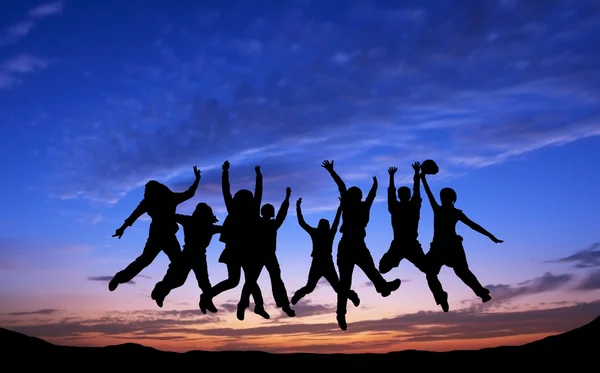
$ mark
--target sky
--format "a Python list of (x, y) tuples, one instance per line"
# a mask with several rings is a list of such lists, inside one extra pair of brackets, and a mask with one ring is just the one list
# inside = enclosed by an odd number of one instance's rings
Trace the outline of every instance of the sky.
[[(450, 350), (521, 344), (587, 324), (600, 314), (599, 169), (592, 159), (600, 159), (600, 49), (594, 47), (600, 34), (600, 6), (597, 1), (324, 1), (90, 1), (2, 1), (0, 4), (0, 148), (3, 191), (0, 202), (0, 326), (64, 345), (99, 346), (133, 342), (171, 351), (204, 350), (261, 350), (273, 352), (383, 352), (407, 349)], [(226, 217), (220, 186), (221, 162), (230, 160), (232, 189), (254, 188), (254, 165), (261, 165), (264, 176), (264, 202), (280, 207), (287, 186), (292, 187), (292, 207), (279, 233), (277, 253), (289, 295), (305, 284), (310, 264), (311, 238), (298, 226), (293, 201), (302, 196), (305, 219), (314, 226), (320, 218), (334, 219), (338, 188), (320, 164), (324, 159), (335, 160), (336, 169), (348, 185), (357, 185), (366, 193), (375, 175), (380, 182), (365, 241), (377, 263), (389, 246), (393, 234), (385, 202), (389, 167), (397, 166), (396, 184), (411, 186), (412, 162), (435, 159), (440, 173), (427, 179), (436, 196), (443, 187), (453, 187), (458, 193), (457, 207), (504, 242), (500, 244), (459, 225), (471, 269), (491, 291), (492, 301), (483, 305), (448, 267), (439, 276), (449, 294), (450, 312), (444, 314), (434, 302), (423, 275), (406, 261), (383, 277), (403, 279), (400, 289), (385, 299), (378, 295), (360, 270), (354, 271), (353, 286), (363, 301), (357, 309), (348, 303), (348, 331), (340, 331), (335, 320), (335, 293), (325, 281), (295, 307), (298, 316), (289, 319), (273, 305), (267, 273), (259, 279), (272, 319), (264, 320), (250, 311), (242, 323), (234, 315), (242, 285), (215, 298), (219, 313), (202, 315), (198, 309), (199, 290), (192, 275), (184, 286), (171, 293), (160, 310), (150, 298), (152, 288), (163, 276), (169, 263), (164, 253), (131, 282), (109, 293), (107, 281), (142, 252), (150, 222), (145, 215), (119, 239), (110, 237), (141, 200), (145, 182), (154, 178), (181, 192), (192, 183), (194, 164), (203, 174), (195, 197), (179, 207), (179, 213), (190, 213), (198, 202), (209, 202), (221, 222)], [(214, 284), (226, 278), (225, 266), (217, 261), (224, 245), (214, 238), (207, 250), (210, 280)], [(431, 207), (423, 201), (419, 238), (427, 252), (433, 228)]]

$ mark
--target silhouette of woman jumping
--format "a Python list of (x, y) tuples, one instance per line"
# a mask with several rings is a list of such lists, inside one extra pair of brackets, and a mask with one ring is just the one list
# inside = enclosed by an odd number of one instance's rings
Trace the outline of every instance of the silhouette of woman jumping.
[[(218, 261), (227, 265), (228, 278), (215, 285), (209, 292), (205, 292), (201, 295), (200, 308), (204, 314), (207, 309), (211, 312), (218, 312), (213, 303), (213, 298), (223, 292), (234, 288), (239, 284), (241, 275), (243, 254), (243, 250), (255, 246), (260, 205), (262, 198), (262, 176), (259, 165), (255, 167), (256, 177), (255, 191), (254, 196), (249, 190), (241, 189), (232, 197), (230, 189), (229, 174), (230, 163), (226, 160), (222, 166), (222, 191), (228, 215), (223, 224), (223, 230), (220, 237), (220, 241), (225, 243), (225, 247)], [(255, 303), (254, 312), (268, 320), (269, 316), (264, 309), (264, 303), (260, 289), (257, 285), (252, 293)]]
[(194, 196), (200, 180), (200, 170), (194, 165), (195, 182), (184, 192), (173, 192), (166, 186), (154, 180), (149, 181), (145, 186), (144, 198), (132, 213), (125, 221), (123, 225), (117, 229), (113, 237), (121, 238), (126, 228), (130, 226), (143, 214), (147, 213), (152, 220), (150, 224), (149, 235), (142, 254), (123, 270), (117, 273), (109, 283), (109, 290), (113, 291), (121, 284), (129, 282), (145, 268), (151, 264), (162, 249), (172, 263), (182, 251), (176, 235), (179, 228), (175, 220), (176, 209), (179, 204), (190, 199)]
[(163, 280), (157, 283), (150, 297), (155, 300), (158, 306), (162, 308), (165, 297), (174, 289), (180, 287), (185, 283), (190, 271), (194, 272), (199, 287), (203, 293), (209, 292), (211, 288), (206, 257), (206, 250), (212, 239), (213, 235), (221, 232), (222, 227), (215, 224), (219, 221), (214, 214), (212, 208), (205, 203), (199, 203), (191, 216), (176, 214), (176, 221), (184, 228), (184, 246), (181, 254), (176, 260), (171, 263)]
[(362, 199), (362, 191), (356, 185), (346, 190), (346, 185), (340, 177), (334, 170), (334, 163), (326, 160), (321, 164), (330, 174), (336, 183), (340, 192), (342, 208), (342, 216), (343, 222), (340, 230), (342, 236), (338, 246), (337, 260), (340, 277), (340, 290), (337, 295), (337, 321), (342, 330), (347, 330), (346, 315), (347, 300), (351, 289), (354, 266), (358, 265), (373, 284), (377, 292), (386, 297), (399, 288), (401, 283), (400, 278), (390, 282), (385, 280), (375, 266), (373, 259), (365, 243), (366, 231), (370, 216), (370, 209), (375, 198), (378, 184), (376, 177), (373, 177), (373, 185), (364, 201)]
[(481, 298), (484, 303), (491, 300), (490, 291), (483, 287), (469, 268), (462, 242), (463, 238), (456, 233), (456, 224), (460, 221), (475, 231), (489, 237), (495, 244), (504, 242), (498, 239), (482, 227), (469, 219), (462, 211), (454, 206), (457, 199), (457, 193), (452, 188), (443, 188), (440, 192), (441, 206), (437, 203), (428, 185), (425, 174), (421, 172), (420, 177), (434, 213), (434, 234), (429, 251), (426, 255), (427, 270), (426, 275), (429, 286), (433, 293), (437, 304), (441, 306), (444, 312), (448, 312), (449, 306), (447, 300), (448, 296), (437, 277), (443, 265), (454, 269), (455, 274)]
[[(291, 301), (294, 305), (304, 297), (314, 291), (321, 277), (325, 278), (336, 293), (340, 293), (340, 282), (333, 262), (332, 253), (333, 244), (340, 220), (342, 212), (341, 197), (339, 206), (332, 224), (326, 219), (320, 219), (316, 228), (312, 227), (305, 222), (301, 209), (302, 198), (299, 198), (296, 203), (296, 210), (299, 225), (310, 235), (313, 247), (311, 255), (313, 259), (309, 270), (308, 279), (306, 285), (295, 292)], [(360, 300), (356, 291), (350, 290), (348, 297), (357, 308), (360, 304)]]

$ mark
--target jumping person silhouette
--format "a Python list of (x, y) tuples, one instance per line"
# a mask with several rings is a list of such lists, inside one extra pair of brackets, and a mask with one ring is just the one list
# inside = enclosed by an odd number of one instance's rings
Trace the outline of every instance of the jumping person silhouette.
[(171, 263), (163, 280), (157, 283), (152, 291), (151, 298), (155, 300), (158, 306), (162, 308), (165, 297), (174, 289), (180, 287), (185, 283), (190, 271), (194, 272), (199, 287), (203, 293), (209, 292), (211, 288), (206, 257), (206, 250), (212, 239), (213, 235), (221, 232), (222, 227), (215, 224), (219, 221), (214, 214), (212, 208), (205, 203), (199, 203), (191, 216), (176, 214), (176, 221), (183, 227), (184, 233), (184, 246), (181, 254), (176, 260)]
[(405, 185), (397, 189), (398, 200), (396, 197), (394, 178), (397, 168), (392, 166), (388, 170), (389, 175), (388, 200), (388, 210), (391, 216), (391, 222), (394, 236), (389, 249), (382, 257), (379, 263), (379, 271), (384, 274), (399, 266), (400, 261), (405, 258), (423, 272), (425, 271), (425, 255), (421, 246), (418, 240), (418, 229), (422, 199), (420, 193), (420, 162), (415, 162), (412, 166), (414, 170), (413, 183), (413, 192), (411, 197), (411, 189)]
[[(314, 291), (321, 277), (325, 278), (336, 293), (340, 292), (340, 283), (337, 272), (334, 265), (332, 254), (333, 242), (336, 235), (342, 212), (341, 197), (339, 206), (332, 224), (326, 219), (320, 219), (316, 228), (308, 225), (304, 219), (301, 209), (302, 198), (299, 198), (296, 203), (296, 210), (299, 225), (310, 235), (313, 248), (311, 255), (313, 259), (309, 270), (308, 279), (306, 285), (295, 292), (291, 300), (294, 305), (304, 297)], [(357, 308), (360, 304), (360, 300), (356, 291), (350, 290), (348, 297)]]
[(340, 230), (342, 236), (338, 246), (337, 259), (340, 277), (340, 290), (337, 294), (337, 321), (342, 330), (347, 330), (346, 315), (347, 300), (351, 289), (354, 266), (358, 265), (373, 284), (377, 292), (386, 297), (399, 288), (401, 282), (399, 278), (389, 282), (385, 280), (375, 266), (373, 259), (365, 243), (366, 231), (370, 216), (370, 209), (375, 198), (378, 184), (376, 177), (373, 177), (373, 185), (364, 201), (362, 199), (362, 191), (356, 185), (346, 190), (346, 185), (334, 169), (334, 162), (325, 160), (322, 165), (330, 174), (336, 183), (340, 192), (342, 208), (342, 216), (343, 222)]
[[(214, 297), (225, 291), (235, 288), (240, 282), (244, 249), (255, 247), (258, 225), (259, 213), (262, 197), (262, 176), (259, 165), (255, 167), (256, 177), (255, 191), (254, 196), (249, 190), (241, 189), (232, 197), (230, 189), (229, 174), (230, 163), (226, 160), (222, 166), (222, 191), (228, 215), (223, 224), (223, 230), (220, 236), (220, 241), (225, 243), (225, 247), (218, 261), (227, 265), (228, 278), (215, 285), (210, 291), (201, 294), (200, 307), (204, 314), (207, 309), (211, 312), (218, 312), (212, 301)], [(257, 285), (252, 291), (252, 295), (255, 301), (255, 312), (268, 320), (269, 316), (264, 309), (264, 303), (260, 289)]]
[(457, 193), (452, 188), (443, 188), (440, 192), (441, 206), (437, 203), (430, 189), (426, 179), (425, 173), (421, 172), (420, 177), (434, 213), (434, 233), (429, 252), (426, 255), (427, 270), (426, 275), (429, 286), (433, 293), (437, 304), (441, 306), (444, 312), (448, 312), (449, 308), (447, 301), (448, 295), (443, 289), (438, 277), (441, 268), (445, 265), (453, 269), (456, 275), (480, 297), (484, 303), (491, 300), (490, 291), (483, 287), (469, 268), (462, 242), (463, 238), (456, 233), (456, 224), (460, 221), (475, 231), (489, 237), (495, 244), (504, 242), (498, 239), (479, 225), (472, 221), (459, 209), (454, 206), (457, 199)]
[(176, 209), (179, 204), (190, 199), (194, 196), (200, 180), (200, 170), (194, 165), (195, 182), (184, 192), (173, 192), (165, 185), (153, 180), (149, 181), (145, 186), (144, 198), (126, 220), (122, 226), (118, 228), (113, 236), (120, 239), (126, 228), (132, 225), (141, 216), (146, 212), (152, 220), (149, 229), (149, 235), (144, 248), (142, 254), (124, 269), (116, 274), (109, 283), (109, 290), (113, 291), (121, 284), (129, 282), (145, 268), (151, 264), (162, 249), (172, 263), (181, 253), (181, 248), (176, 236), (179, 228), (175, 220)]
[(257, 281), (264, 266), (267, 270), (270, 277), (273, 296), (277, 307), (282, 309), (289, 317), (295, 317), (295, 312), (290, 306), (286, 288), (281, 276), (281, 269), (276, 255), (277, 239), (277, 232), (285, 220), (289, 207), (289, 199), (291, 195), (291, 190), (288, 186), (286, 189), (286, 196), (279, 209), (276, 216), (274, 206), (270, 204), (265, 204), (261, 209), (261, 217), (258, 223), (259, 228), (257, 241), (258, 249), (254, 254), (246, 257), (246, 265), (244, 266), (245, 282), (237, 309), (237, 316), (239, 320), (244, 320), (244, 311), (248, 307), (250, 294), (259, 289)]

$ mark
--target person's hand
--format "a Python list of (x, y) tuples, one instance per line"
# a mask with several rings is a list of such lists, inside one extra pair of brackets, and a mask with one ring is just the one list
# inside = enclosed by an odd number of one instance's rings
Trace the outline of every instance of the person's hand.
[(391, 167), (388, 169), (388, 173), (391, 175), (394, 175), (397, 171), (398, 170), (397, 167)]
[(261, 174), (261, 170), (259, 165), (258, 164), (255, 168), (255, 171), (257, 175), (260, 175)]
[(490, 237), (493, 242), (496, 243), (502, 243), (505, 241), (497, 239), (495, 236), (491, 236), (493, 237)]
[(378, 185), (378, 181), (376, 176), (373, 176), (373, 183), (376, 185)]
[(420, 169), (420, 164), (421, 166), (420, 162), (414, 162), (412, 165), (413, 169), (415, 170), (415, 174), (418, 174)]
[(324, 162), (323, 160), (321, 167), (325, 168), (328, 171), (333, 171), (334, 167), (334, 163), (333, 159), (332, 161), (325, 160)]
[(197, 166), (193, 166), (193, 168), (194, 174), (196, 178), (200, 178), (201, 171), (199, 170)]
[(300, 206), (302, 202), (302, 198), (298, 198), (296, 202), (296, 206), (299, 207), (300, 207)]
[(291, 189), (292, 188), (288, 187), (286, 189), (286, 197), (289, 198), (291, 194)]
[(222, 170), (224, 171), (228, 171), (230, 167), (230, 165), (229, 161), (225, 161), (222, 166)]
[(116, 229), (115, 234), (111, 236), (114, 237), (116, 237), (120, 239), (124, 233), (125, 229), (124, 227), (119, 227), (121, 228)]

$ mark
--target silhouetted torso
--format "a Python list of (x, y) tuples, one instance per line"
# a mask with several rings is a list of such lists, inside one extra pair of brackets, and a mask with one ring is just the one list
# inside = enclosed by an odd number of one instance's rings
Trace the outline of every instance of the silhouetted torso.
[(370, 217), (370, 206), (362, 201), (361, 202), (345, 203), (342, 196), (343, 209), (342, 216), (343, 221), (341, 226), (340, 231), (344, 236), (360, 237), (362, 238), (366, 237), (366, 230)]
[(212, 223), (208, 223), (200, 219), (193, 216), (176, 214), (176, 222), (182, 225), (184, 233), (184, 248), (193, 248), (195, 252), (201, 251), (205, 253), (208, 246), (210, 245), (213, 235), (219, 232), (219, 226)]
[(131, 223), (145, 213), (147, 213), (152, 220), (150, 224), (150, 233), (176, 233), (179, 228), (175, 219), (176, 209), (179, 203), (181, 203), (178, 193), (172, 193), (159, 197), (161, 198), (143, 199), (130, 216), (126, 219), (126, 223)]
[(278, 222), (274, 219), (267, 219), (261, 217), (259, 221), (260, 236), (261, 238), (260, 240), (262, 248), (260, 249), (266, 253), (276, 253), (277, 240)]
[(395, 239), (416, 239), (418, 236), (418, 228), (420, 217), (420, 211), (422, 202), (422, 198), (413, 196), (409, 202), (393, 201), (391, 211), (391, 221)]
[(335, 234), (336, 233), (330, 230), (318, 229), (319, 228), (311, 230), (309, 233), (312, 241), (313, 248), (311, 255), (314, 258), (328, 258), (332, 257), (332, 250)]
[(452, 206), (439, 206), (434, 209), (434, 234), (433, 241), (441, 241), (456, 238), (457, 236), (456, 229), (456, 225), (460, 218), (462, 211)]

